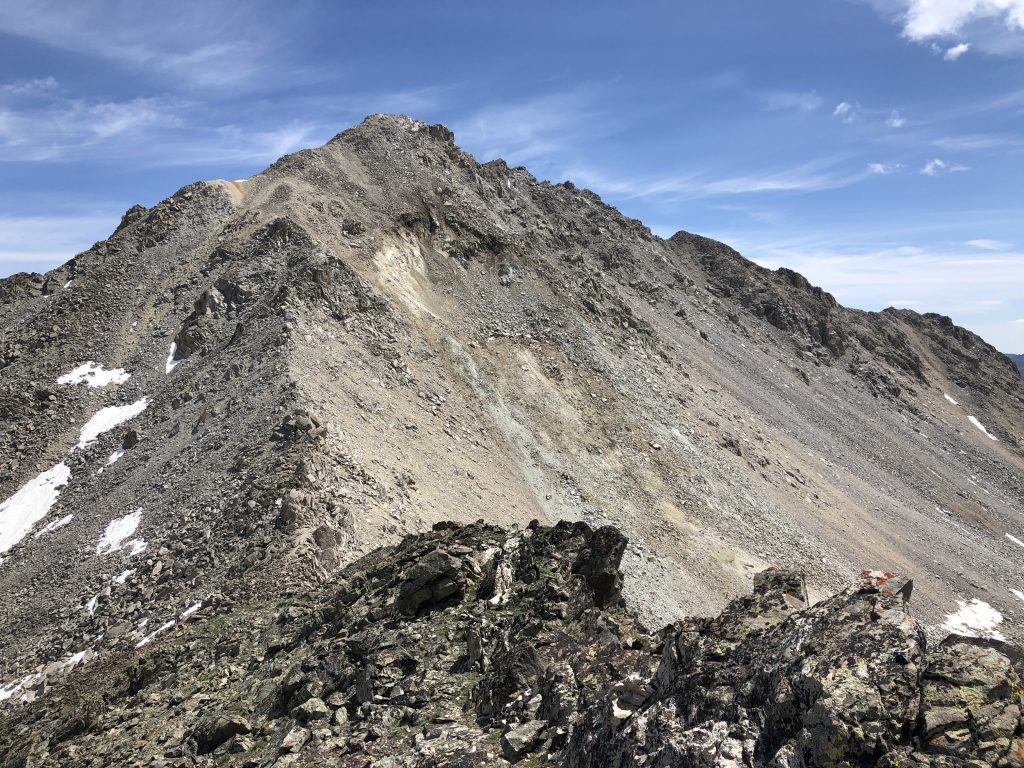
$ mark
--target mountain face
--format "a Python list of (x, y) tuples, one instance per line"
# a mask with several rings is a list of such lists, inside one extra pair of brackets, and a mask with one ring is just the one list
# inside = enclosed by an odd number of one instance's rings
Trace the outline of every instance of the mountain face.
[(194, 628), (199, 645), (219, 626), (329, 588), (362, 556), (447, 521), (523, 527), (532, 520), (615, 526), (630, 542), (621, 555), (624, 599), (645, 626), (722, 612), (768, 565), (804, 573), (811, 602), (846, 588), (862, 569), (899, 572), (916, 580), (915, 613), (934, 642), (951, 631), (1019, 642), (1024, 638), (1024, 382), (1006, 357), (944, 316), (889, 309), (879, 314), (850, 310), (791, 270), (765, 271), (725, 245), (683, 231), (665, 241), (572, 184), (551, 185), (500, 161), (481, 164), (457, 147), (449, 130), (400, 117), (374, 116), (319, 148), (289, 155), (247, 181), (195, 182), (152, 208), (132, 207), (111, 237), (45, 275), (17, 275), (0, 282), (0, 688), (0, 704), (49, 707), (47, 690), (130, 658), (167, 653)]
[(1006, 356), (1015, 364), (1017, 368), (1020, 372), (1023, 377), (1024, 375), (1024, 354), (1010, 354)]

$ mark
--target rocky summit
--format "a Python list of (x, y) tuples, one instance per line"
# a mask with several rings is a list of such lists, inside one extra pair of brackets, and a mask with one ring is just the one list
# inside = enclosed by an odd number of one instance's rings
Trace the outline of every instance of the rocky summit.
[[(248, 180), (195, 182), (151, 208), (132, 206), (110, 237), (46, 274), (19, 274), (0, 281), (0, 747), (6, 765), (402, 765), (553, 764), (572, 765), (1020, 765), (1019, 648), (1024, 635), (1024, 381), (1011, 360), (943, 315), (850, 310), (791, 269), (764, 270), (724, 244), (683, 231), (665, 240), (572, 183), (551, 184), (499, 160), (482, 164), (459, 148), (448, 128), (379, 114), (316, 148), (289, 155)], [(916, 621), (905, 612), (912, 578)]]
[(651, 634), (623, 603), (619, 565), (628, 542), (617, 529), (578, 522), (508, 531), (485, 523), (443, 524), (372, 553), (339, 572), (329, 585), (281, 600), (210, 604), (153, 649), (99, 660), (32, 703), (5, 714), (0, 739), (4, 766), (216, 765), (247, 766), (407, 766), (554, 765), (590, 768), (617, 766), (888, 766), (1024, 766), (1021, 658), (1000, 642), (953, 636), (930, 648), (921, 625), (906, 610), (913, 582), (890, 574), (866, 573), (842, 593), (811, 606), (800, 573), (766, 570), (753, 579), (753, 594), (736, 599), (716, 619), (685, 619)]

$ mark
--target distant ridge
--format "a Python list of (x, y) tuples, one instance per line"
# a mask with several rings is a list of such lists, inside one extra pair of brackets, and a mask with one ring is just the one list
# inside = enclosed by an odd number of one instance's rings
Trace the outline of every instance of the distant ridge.
[(1024, 354), (1006, 354), (1014, 363), (1020, 372), (1023, 377), (1024, 375)]

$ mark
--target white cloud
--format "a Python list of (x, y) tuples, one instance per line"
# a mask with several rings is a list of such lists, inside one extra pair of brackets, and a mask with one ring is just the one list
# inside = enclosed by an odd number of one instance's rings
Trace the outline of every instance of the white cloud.
[(967, 241), (966, 244), (983, 250), (998, 251), (1007, 250), (1013, 247), (1011, 244), (996, 240), (990, 239), (976, 239)]
[(954, 163), (950, 163), (939, 158), (934, 158), (926, 162), (926, 163), (921, 169), (921, 173), (928, 176), (934, 176), (957, 172), (962, 172), (970, 169), (966, 166)]
[(62, 216), (16, 217), (0, 217), (0, 274), (5, 274), (11, 270), (44, 271), (64, 262), (110, 234), (116, 226), (123, 211), (110, 210), (105, 212), (74, 214)]
[(787, 267), (803, 274), (813, 283), (831, 292), (846, 306), (875, 310), (894, 304), (919, 310), (947, 314), (1003, 351), (1024, 351), (1024, 341), (1017, 318), (1022, 308), (1019, 286), (1024, 284), (1024, 253), (1009, 251), (983, 255), (971, 250), (936, 250), (897, 244), (862, 250), (847, 249), (848, 237), (833, 235), (817, 237), (811, 234), (773, 242), (766, 238), (735, 237), (714, 234), (767, 268)]
[(857, 107), (849, 102), (845, 101), (841, 101), (835, 108), (833, 112), (833, 116), (839, 118), (843, 123), (850, 124), (856, 119), (857, 111)]
[(904, 18), (904, 34), (911, 40), (919, 41), (956, 35), (969, 23), (980, 20), (996, 20), (1012, 30), (1024, 30), (1024, 0), (909, 0)]
[(762, 94), (760, 98), (765, 107), (772, 110), (792, 110), (804, 112), (811, 112), (820, 108), (823, 102), (822, 98), (815, 92), (772, 91)]
[(931, 141), (931, 145), (947, 151), (975, 151), (1019, 146), (1024, 142), (1021, 138), (1007, 135), (991, 134), (969, 134), (961, 136), (945, 137)]
[(572, 149), (582, 139), (590, 141), (601, 137), (603, 131), (613, 131), (614, 120), (602, 111), (588, 90), (583, 90), (547, 94), (527, 101), (493, 104), (485, 107), (451, 125), (461, 145), (483, 159), (503, 158), (511, 163), (532, 164), (534, 172), (553, 172), (552, 159), (561, 152)]
[(0, 93), (17, 96), (45, 94), (54, 90), (58, 87), (58, 82), (53, 76), (48, 76), (44, 78), (37, 78), (17, 81), (0, 85)]
[(887, 126), (895, 129), (904, 127), (907, 121), (897, 110), (893, 110), (886, 122)]
[(870, 173), (878, 175), (888, 175), (902, 170), (904, 166), (899, 163), (894, 164), (874, 163), (869, 163), (867, 167)]
[(942, 57), (947, 61), (956, 61), (971, 48), (971, 44), (965, 42), (953, 46), (947, 49)]
[(189, 87), (238, 87), (259, 81), (273, 71), (269, 55), (277, 29), (258, 14), (242, 10), (232, 3), (221, 0), (164, 6), (84, 0), (70, 4), (56, 0), (5, 0), (4, 11), (0, 16), (0, 32), (25, 38), (46, 46), (118, 62), (134, 70), (140, 69), (167, 76), (174, 84)]
[(626, 199), (659, 197), (663, 200), (679, 200), (748, 194), (783, 192), (796, 193), (818, 191), (846, 187), (864, 180), (872, 174), (871, 169), (850, 172), (838, 169), (826, 162), (819, 161), (790, 168), (770, 169), (739, 175), (724, 175), (707, 170), (685, 171), (658, 177), (613, 177), (596, 170), (577, 167), (566, 170), (564, 175), (574, 182), (587, 187), (603, 195), (611, 195)]

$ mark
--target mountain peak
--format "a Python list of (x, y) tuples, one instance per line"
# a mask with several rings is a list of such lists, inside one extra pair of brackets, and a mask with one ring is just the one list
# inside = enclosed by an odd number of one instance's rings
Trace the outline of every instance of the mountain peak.
[[(1024, 384), (995, 350), (938, 315), (850, 310), (791, 270), (764, 270), (723, 244), (683, 231), (664, 241), (585, 190), (543, 182), (500, 161), (479, 165), (442, 126), (376, 115), (319, 148), (291, 154), (248, 180), (193, 183), (151, 208), (132, 207), (111, 237), (45, 275), (19, 275), (0, 282), (0, 472), (2, 696), (46, 699), (47, 688), (89, 666), (173, 652), (181, 623), (203, 622), (211, 634), (239, 606), (282, 604), (269, 626), (286, 626), (294, 604), (403, 541), (479, 521), (509, 529), (576, 523), (603, 535), (572, 566), (576, 575), (619, 587), (599, 552), (622, 537), (620, 593), (647, 626), (720, 612), (770, 565), (805, 574), (811, 594), (835, 593), (861, 571), (904, 572), (925, 585), (914, 609), (934, 642), (951, 631), (1019, 642), (1019, 573), (1024, 467)], [(407, 567), (424, 578), (405, 598), (442, 601), (464, 568), (439, 555)], [(529, 590), (547, 584), (545, 572), (524, 566)], [(552, 587), (549, 610), (574, 603)], [(346, 713), (374, 713), (375, 694)], [(278, 646), (267, 629), (265, 659)]]

